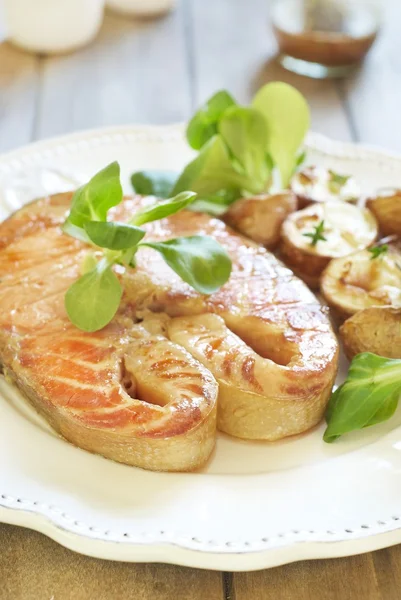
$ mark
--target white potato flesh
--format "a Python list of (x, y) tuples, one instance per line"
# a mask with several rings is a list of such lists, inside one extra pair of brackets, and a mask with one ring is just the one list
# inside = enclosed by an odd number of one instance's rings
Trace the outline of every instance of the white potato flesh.
[[(368, 247), (375, 241), (378, 231), (376, 219), (368, 209), (360, 208), (353, 205), (341, 202), (313, 204), (288, 216), (282, 227), (282, 243), (281, 250), (284, 261), (301, 277), (312, 287), (318, 287), (321, 274), (331, 259), (345, 256)], [(319, 239), (315, 244), (310, 236), (323, 223), (322, 235), (325, 239)]]
[(333, 260), (323, 274), (321, 287), (322, 292), (328, 303), (336, 309), (341, 316), (348, 317), (365, 308), (384, 306), (401, 307), (401, 256), (398, 251), (391, 249), (387, 253), (372, 259), (372, 254), (366, 250), (354, 254), (350, 256)]
[(331, 170), (324, 167), (311, 166), (307, 167), (295, 174), (291, 182), (291, 190), (296, 194), (300, 201), (301, 205), (305, 206), (311, 203), (318, 202), (347, 201), (355, 201), (360, 197), (361, 191), (359, 186), (353, 177), (338, 174)]
[[(315, 204), (289, 216), (283, 226), (283, 232), (293, 245), (309, 254), (313, 254), (332, 258), (346, 255), (369, 246), (374, 242), (377, 236), (377, 223), (371, 212), (346, 203)], [(323, 234), (326, 240), (320, 240), (315, 245), (311, 245), (311, 238), (305, 235), (311, 233), (323, 221), (324, 223)]]

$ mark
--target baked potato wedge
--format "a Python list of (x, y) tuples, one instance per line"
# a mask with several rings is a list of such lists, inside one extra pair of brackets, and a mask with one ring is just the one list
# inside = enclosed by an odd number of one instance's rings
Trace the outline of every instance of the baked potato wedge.
[(371, 352), (380, 356), (401, 359), (401, 308), (386, 307), (371, 307), (358, 312), (344, 322), (340, 329), (340, 336), (343, 342), (344, 350), (347, 356), (351, 360), (356, 355), (363, 352)]
[(366, 205), (374, 214), (379, 224), (380, 229), (384, 235), (390, 235), (392, 234), (401, 235), (401, 189), (391, 188), (381, 191), (375, 196), (368, 199)]
[(300, 208), (303, 208), (309, 204), (334, 201), (356, 201), (359, 197), (361, 192), (357, 183), (353, 177), (337, 173), (330, 169), (324, 167), (310, 166), (296, 173), (292, 179), (290, 187), (293, 192), (297, 196)]
[(282, 225), (286, 217), (297, 209), (297, 200), (295, 195), (291, 191), (280, 192), (282, 193), (260, 195), (241, 199), (232, 204), (225, 215), (225, 221), (236, 230), (258, 243), (270, 248), (274, 248), (279, 243), (281, 230)]
[(401, 307), (401, 254), (398, 246), (390, 246), (387, 252), (375, 258), (373, 254), (367, 250), (360, 251), (348, 256), (332, 260), (322, 275), (321, 290), (324, 297), (327, 302), (341, 319), (345, 319), (366, 308), (385, 306)]
[(369, 211), (344, 202), (330, 202), (328, 203), (316, 203), (306, 208), (289, 215), (283, 225), (282, 232), (281, 255), (285, 263), (312, 288), (318, 288), (321, 275), (331, 259), (346, 256), (359, 250), (367, 248), (375, 241), (378, 231), (377, 223), (373, 214)]

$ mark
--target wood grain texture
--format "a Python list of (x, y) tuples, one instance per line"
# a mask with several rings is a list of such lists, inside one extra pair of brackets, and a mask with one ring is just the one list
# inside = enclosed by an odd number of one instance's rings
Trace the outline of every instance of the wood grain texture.
[(371, 554), (373, 565), (375, 570), (378, 587), (381, 595), (381, 600), (399, 600), (401, 596), (401, 545), (386, 549)]
[(37, 532), (7, 525), (0, 525), (0, 600), (158, 600), (223, 600), (222, 575), (216, 572), (165, 565), (119, 563), (85, 557), (64, 548)]
[(351, 140), (351, 135), (347, 115), (335, 82), (311, 80), (288, 72), (276, 62), (277, 46), (272, 32), (269, 26), (269, 3), (265, 0), (220, 0), (214, 3), (212, 10), (210, 3), (203, 0), (187, 0), (187, 14), (186, 23), (191, 32), (189, 39), (193, 96), (196, 104), (201, 103), (218, 89), (226, 88), (241, 102), (248, 102), (258, 88), (269, 81), (280, 80), (292, 84), (302, 92), (309, 102), (312, 113), (312, 129), (343, 141)]
[(260, 572), (234, 574), (233, 600), (290, 600), (390, 600), (391, 596), (383, 596), (378, 582), (372, 554), (367, 554), (350, 558), (301, 562)]
[(38, 57), (23, 52), (4, 42), (0, 47), (0, 152), (25, 144), (31, 141), (34, 124), (39, 81), (38, 74)]
[(237, 573), (227, 578), (223, 589), (222, 575), (216, 572), (162, 565), (119, 563), (82, 556), (64, 548), (39, 533), (7, 525), (0, 525), (0, 600), (110, 600), (116, 598), (127, 600), (324, 600), (399, 600), (401, 585), (401, 546), (359, 556), (340, 559), (300, 562), (269, 570), (247, 573)]
[(187, 64), (183, 31), (182, 10), (177, 10), (165, 18), (146, 21), (137, 21), (116, 15), (107, 14), (99, 36), (91, 45), (78, 52), (64, 56), (42, 58), (40, 63), (41, 73), (41, 85), (35, 131), (35, 138), (39, 139), (76, 130), (102, 126), (135, 123), (167, 123), (180, 121), (188, 117), (190, 110)]
[(300, 562), (269, 570), (251, 573), (236, 573), (233, 577), (231, 600), (311, 600), (399, 600), (401, 596), (401, 546), (394, 547), (358, 556), (337, 559)]

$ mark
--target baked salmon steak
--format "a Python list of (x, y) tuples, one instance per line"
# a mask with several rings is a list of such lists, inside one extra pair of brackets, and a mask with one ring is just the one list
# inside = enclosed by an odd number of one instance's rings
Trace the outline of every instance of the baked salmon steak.
[[(274, 440), (305, 431), (320, 421), (329, 398), (337, 369), (338, 344), (325, 311), (310, 290), (268, 251), (236, 233), (218, 219), (186, 210), (164, 219), (146, 224), (147, 240), (160, 241), (180, 236), (211, 235), (229, 252), (234, 267), (229, 281), (216, 293), (204, 297), (179, 278), (158, 253), (144, 247), (136, 258), (136, 268), (115, 267), (125, 291), (118, 312), (110, 324), (96, 333), (84, 333), (69, 322), (64, 305), (65, 292), (78, 277), (88, 245), (64, 234), (60, 227), (69, 211), (72, 194), (66, 193), (39, 200), (23, 208), (0, 225), (0, 360), (4, 373), (11, 378), (55, 430), (75, 445), (114, 460), (152, 470), (192, 470), (203, 464), (213, 451), (216, 427), (240, 438)], [(154, 198), (136, 197), (126, 199), (111, 212), (113, 220), (128, 221), (134, 213), (154, 202)]]

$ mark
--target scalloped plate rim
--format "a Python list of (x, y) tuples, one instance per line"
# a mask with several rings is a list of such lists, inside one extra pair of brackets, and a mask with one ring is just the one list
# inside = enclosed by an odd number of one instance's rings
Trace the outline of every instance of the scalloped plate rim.
[[(265, 549), (251, 547), (241, 551), (232, 548), (215, 551), (202, 547), (198, 549), (177, 541), (158, 540), (140, 542), (127, 540), (116, 541), (98, 537), (94, 534), (90, 536), (61, 524), (51, 516), (51, 511), (36, 510), (34, 501), (21, 500), (17, 497), (9, 496), (0, 489), (0, 522), (26, 527), (41, 532), (69, 549), (94, 557), (121, 561), (144, 562), (161, 562), (208, 569), (237, 571), (254, 570), (277, 566), (299, 560), (348, 556), (387, 547), (401, 542), (401, 518), (394, 517), (383, 523), (382, 532), (354, 531), (354, 535), (348, 539), (314, 541), (306, 532), (292, 532), (300, 534), (298, 539), (288, 539), (287, 543), (277, 544)], [(31, 143), (0, 155), (0, 172), (7, 173), (11, 168), (5, 168), (5, 163), (32, 157), (44, 151), (53, 151), (57, 148), (63, 149), (70, 144), (111, 137), (137, 135), (138, 133), (153, 136), (170, 134), (176, 137), (182, 130), (183, 124), (161, 125), (137, 125), (99, 128), (80, 131)], [(320, 134), (309, 133), (306, 145), (324, 154), (342, 159), (363, 160), (376, 158), (384, 163), (393, 162), (401, 168), (401, 156), (376, 147), (332, 140)], [(24, 507), (24, 502), (28, 502), (31, 508)]]

